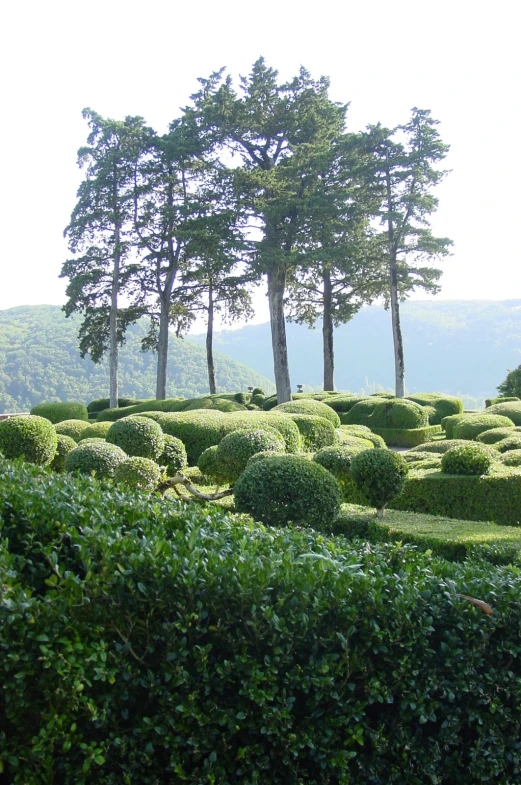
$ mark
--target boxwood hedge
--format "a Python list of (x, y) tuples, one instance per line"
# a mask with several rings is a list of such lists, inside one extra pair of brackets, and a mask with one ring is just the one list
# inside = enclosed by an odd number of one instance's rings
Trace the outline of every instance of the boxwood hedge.
[(14, 458), (23, 457), (26, 461), (39, 465), (47, 465), (51, 463), (56, 453), (58, 441), (56, 431), (47, 418), (34, 415), (22, 415), (9, 418), (0, 422), (0, 453), (6, 458)]
[(308, 398), (298, 400), (290, 401), (276, 406), (273, 410), (285, 413), (312, 415), (324, 418), (330, 422), (334, 428), (340, 426), (340, 419), (337, 413), (331, 407), (320, 401)]
[(375, 431), (378, 429), (415, 429), (428, 427), (429, 423), (428, 414), (425, 408), (414, 402), (404, 399), (393, 399), (388, 401), (377, 403), (367, 421), (368, 427)]
[[(89, 478), (70, 478), (0, 461), (0, 488), (2, 620), (0, 627), (0, 758), (8, 785), (157, 783), (257, 783), (265, 785), (388, 785), (515, 783), (521, 780), (520, 706), (521, 700), (521, 574), (519, 569), (482, 563), (453, 564), (396, 544), (352, 545), (340, 537), (329, 540), (312, 530), (270, 529), (208, 509), (152, 499), (138, 492), (108, 491)], [(490, 603), (494, 613), (489, 617), (467, 600), (467, 596)]]
[(475, 440), (481, 432), (500, 427), (505, 427), (514, 426), (513, 421), (507, 417), (489, 413), (485, 414), (476, 414), (468, 415), (455, 424), (453, 435), (455, 439)]
[(412, 429), (386, 428), (374, 428), (374, 432), (382, 438), (387, 445), (399, 447), (406, 447), (411, 448), (428, 442), (436, 435), (441, 432), (441, 427), (438, 425), (428, 426)]
[(511, 402), (498, 403), (489, 407), (487, 410), (487, 414), (503, 416), (510, 419), (516, 426), (521, 426), (521, 401), (515, 401)]
[(53, 402), (51, 403), (42, 403), (35, 406), (31, 409), (30, 413), (37, 416), (44, 417), (54, 424), (66, 420), (83, 420), (88, 421), (88, 413), (87, 408), (84, 404), (73, 402)]
[(313, 452), (327, 446), (335, 444), (337, 440), (335, 429), (331, 421), (319, 416), (307, 414), (298, 414), (286, 413), (286, 416), (290, 417), (297, 426), (300, 433), (302, 448), (305, 451)]
[(149, 418), (141, 417), (134, 415), (115, 422), (111, 426), (106, 435), (107, 442), (119, 446), (128, 456), (142, 457), (157, 460), (163, 452), (164, 446), (164, 435), (160, 425)]
[(58, 423), (54, 426), (57, 434), (67, 435), (76, 441), (79, 441), (84, 431), (89, 428), (89, 427), (86, 421), (82, 420), (70, 419), (72, 420), (65, 420)]

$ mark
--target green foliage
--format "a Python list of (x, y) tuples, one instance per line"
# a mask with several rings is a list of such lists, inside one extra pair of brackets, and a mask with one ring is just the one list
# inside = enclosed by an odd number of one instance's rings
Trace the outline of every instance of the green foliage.
[(291, 522), (295, 523), (313, 525), (323, 519), (333, 519), (338, 512), (341, 500), (341, 493), (337, 482), (327, 470), (315, 463), (295, 455), (283, 455), (250, 463), (234, 485), (234, 494), (236, 509), (240, 512), (246, 512), (266, 524), (274, 526), (285, 525)]
[(165, 413), (156, 419), (164, 433), (175, 437), (181, 440), (185, 446), (190, 467), (196, 465), (201, 455), (207, 448), (218, 444), (223, 436), (224, 419), (234, 415), (226, 415), (214, 410), (199, 410), (190, 412)]
[(302, 447), (303, 450), (313, 452), (327, 446), (335, 444), (337, 440), (335, 429), (331, 421), (319, 416), (308, 414), (298, 414), (286, 413), (286, 416), (290, 417), (297, 426), (300, 432)]
[(416, 429), (428, 427), (429, 423), (428, 414), (425, 408), (414, 402), (403, 399), (395, 399), (384, 402), (377, 403), (372, 413), (368, 419), (367, 424), (372, 430), (379, 429)]
[(152, 411), (155, 412), (176, 412), (185, 410), (190, 403), (190, 399), (177, 397), (163, 400), (152, 400), (144, 402), (140, 404), (120, 408), (108, 409), (103, 410), (97, 417), (98, 422), (108, 421), (113, 422), (128, 416)]
[(418, 453), (422, 452), (431, 453), (437, 453), (442, 454), (455, 447), (461, 446), (465, 444), (465, 440), (457, 439), (447, 439), (445, 440), (433, 441), (424, 443), (411, 449), (410, 453)]
[(493, 447), (501, 453), (507, 452), (511, 450), (515, 450), (521, 448), (521, 433), (515, 433), (503, 439), (494, 444)]
[(476, 521), (491, 521), (500, 525), (515, 526), (521, 524), (521, 470), (495, 463), (486, 475), (479, 476), (448, 475), (437, 471), (421, 471), (411, 472), (400, 496), (392, 502), (391, 506), (397, 509)]
[(57, 446), (55, 454), (50, 466), (53, 471), (60, 472), (65, 472), (65, 459), (70, 452), (77, 447), (77, 443), (72, 437), (62, 434), (57, 434)]
[[(352, 544), (342, 538), (328, 539), (310, 529), (270, 529), (220, 512), (119, 489), (108, 490), (94, 480), (56, 475), (3, 462), (0, 467), (2, 537), (0, 573), (6, 622), (0, 626), (0, 757), (8, 785), (39, 785), (44, 782), (105, 785), (244, 781), (280, 785), (397, 783), (415, 785), (429, 781), (459, 785), (493, 782), (516, 783), (519, 771), (520, 621), (521, 594), (518, 569), (483, 563), (451, 564), (409, 546)], [(464, 546), (472, 553), (472, 540), (488, 549), (517, 543), (485, 525), (461, 534)], [(491, 603), (495, 614), (489, 618), (462, 597), (462, 593)], [(387, 528), (398, 527), (397, 513), (388, 513)], [(416, 534), (441, 542), (433, 528)]]
[(440, 426), (436, 425), (432, 426), (427, 426), (415, 429), (379, 428), (375, 428), (375, 433), (384, 439), (386, 444), (390, 446), (411, 448), (425, 443), (441, 432)]
[(59, 402), (52, 403), (41, 403), (35, 406), (31, 409), (30, 413), (37, 416), (44, 417), (54, 424), (69, 420), (77, 420), (88, 421), (88, 412), (86, 407), (82, 403), (68, 402), (63, 403)]
[(340, 419), (337, 413), (324, 403), (311, 399), (301, 399), (280, 404), (275, 407), (274, 411), (285, 413), (301, 414), (318, 416), (330, 421), (334, 428), (340, 426)]
[(480, 476), (486, 474), (490, 469), (494, 461), (493, 449), (482, 444), (473, 443), (453, 447), (443, 454), (441, 465), (441, 469), (445, 474), (462, 475), (475, 475)]
[(434, 407), (436, 413), (436, 417), (429, 417), (429, 424), (440, 424), (442, 420), (446, 417), (459, 414), (463, 412), (463, 401), (453, 396), (446, 395), (439, 393), (416, 393), (407, 397), (407, 399), (426, 407)]
[(495, 428), (479, 433), (475, 441), (486, 444), (494, 444), (505, 438), (512, 436), (521, 431), (520, 427), (514, 427), (511, 426), (507, 427)]
[(51, 463), (56, 453), (58, 441), (56, 432), (48, 419), (35, 415), (23, 415), (9, 418), (0, 422), (0, 453), (6, 458), (12, 459), (22, 457), (28, 462), (40, 465), (47, 465)]
[(390, 404), (387, 399), (376, 397), (368, 397), (362, 399), (357, 402), (345, 413), (340, 415), (341, 423), (346, 425), (353, 424), (364, 425), (369, 427), (369, 419), (378, 404)]
[(124, 485), (128, 488), (146, 491), (155, 489), (160, 481), (161, 473), (159, 466), (152, 460), (147, 457), (128, 457), (116, 466), (114, 474), (114, 480), (116, 484)]
[[(89, 415), (98, 413), (110, 407), (110, 398), (100, 398), (92, 401), (87, 404), (87, 408)], [(125, 407), (145, 403), (145, 401), (132, 398), (120, 397), (118, 400), (118, 407)]]
[(254, 387), (253, 391), (252, 392), (252, 396), (264, 396), (265, 394), (263, 388), (258, 387)]
[(286, 446), (286, 451), (290, 453), (298, 453), (301, 446), (301, 439), (298, 427), (291, 418), (278, 412), (240, 412), (227, 414), (222, 421), (223, 425), (223, 435), (240, 428), (255, 428), (267, 426), (273, 428), (279, 432), (284, 439)]
[(379, 512), (384, 510), (388, 503), (400, 493), (408, 473), (408, 465), (400, 454), (386, 450), (373, 450), (359, 453), (353, 459), (351, 463), (351, 476), (358, 489), (369, 505), (375, 507)]
[(501, 396), (495, 397), (485, 399), (485, 405), (487, 408), (494, 405), (499, 403), (512, 402), (520, 402), (521, 400), (519, 397), (513, 396)]
[(337, 438), (339, 442), (343, 442), (349, 437), (355, 436), (355, 437), (363, 439), (372, 443), (374, 447), (386, 449), (386, 444), (382, 437), (374, 433), (367, 426), (349, 425), (341, 425), (339, 429), (336, 429)]
[(186, 467), (188, 463), (186, 448), (181, 440), (168, 434), (163, 434), (164, 444), (163, 450), (157, 461), (160, 466), (165, 467), (167, 476), (171, 477)]
[(349, 393), (340, 393), (329, 396), (325, 400), (328, 406), (338, 413), (344, 413), (350, 411), (353, 406), (361, 401), (365, 401), (367, 396), (359, 396)]
[(503, 416), (509, 419), (517, 426), (521, 426), (521, 401), (517, 402), (498, 403), (492, 406), (487, 409), (487, 414)]
[(213, 446), (206, 448), (200, 456), (197, 463), (198, 468), (203, 475), (212, 479), (219, 484), (223, 484), (227, 481), (222, 470), (221, 463), (217, 455), (218, 444)]
[(134, 415), (113, 423), (106, 435), (106, 441), (121, 448), (127, 455), (148, 458), (154, 460), (159, 458), (164, 448), (164, 435), (160, 426), (151, 419)]
[(59, 422), (55, 425), (55, 433), (69, 436), (76, 441), (79, 441), (84, 431), (90, 427), (85, 420), (80, 420), (73, 419), (69, 420), (66, 420)]
[(254, 405), (260, 408), (261, 409), (263, 409), (265, 400), (266, 400), (264, 395), (262, 394), (253, 394), (251, 400), (251, 404), (249, 405)]
[(313, 461), (320, 465), (331, 473), (336, 479), (340, 487), (343, 496), (348, 494), (351, 489), (352, 491), (353, 481), (351, 475), (351, 463), (354, 456), (366, 450), (361, 439), (360, 445), (352, 444), (345, 444), (334, 447), (326, 447), (318, 451), (313, 458)]
[(459, 422), (469, 416), (465, 413), (461, 413), (447, 416), (443, 418), (442, 417), (441, 426), (445, 432), (447, 440), (454, 438), (454, 429)]
[(504, 465), (514, 467), (521, 467), (521, 448), (517, 449), (513, 449), (499, 455), (500, 460)]
[(429, 425), (440, 424), (441, 422), (440, 418), (434, 407), (429, 405), (424, 405), (423, 407), (428, 416), (428, 421)]
[(494, 428), (514, 426), (513, 421), (507, 417), (492, 413), (488, 414), (476, 414), (468, 415), (459, 421), (454, 428), (453, 435), (455, 439), (475, 440), (480, 433)]
[(245, 405), (234, 400), (220, 399), (221, 398), (207, 396), (190, 400), (185, 405), (182, 410), (185, 411), (192, 411), (200, 409), (204, 409), (215, 410), (225, 412), (243, 411), (246, 409)]
[(234, 395), (234, 400), (239, 403), (244, 405), (249, 403), (251, 398), (251, 396), (250, 395), (243, 392), (239, 392)]
[(440, 469), (441, 467), (442, 454), (428, 451), (423, 452), (411, 450), (403, 454), (404, 459), (408, 464), (410, 469)]
[(215, 454), (215, 459), (219, 467), (219, 476), (229, 483), (234, 483), (245, 469), (249, 459), (258, 452), (285, 452), (285, 442), (280, 433), (273, 428), (265, 426), (257, 429), (239, 429), (228, 434), (220, 441)]
[(127, 458), (126, 453), (119, 447), (101, 440), (89, 439), (80, 444), (66, 456), (65, 463), (65, 470), (68, 472), (78, 472), (85, 475), (90, 475), (94, 474), (98, 479), (114, 477), (115, 470), (119, 463)]
[(505, 379), (497, 388), (497, 389), (501, 396), (515, 397), (521, 399), (521, 365), (513, 370), (509, 370)]
[(106, 422), (95, 422), (90, 425), (84, 429), (79, 437), (78, 441), (83, 441), (84, 439), (100, 437), (98, 438), (106, 438), (107, 434), (111, 427), (111, 422)]

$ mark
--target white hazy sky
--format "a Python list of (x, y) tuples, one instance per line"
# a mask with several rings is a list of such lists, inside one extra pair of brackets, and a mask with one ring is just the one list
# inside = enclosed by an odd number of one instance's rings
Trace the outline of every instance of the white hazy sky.
[[(62, 233), (74, 204), (81, 173), (76, 166), (76, 150), (85, 142), (87, 127), (80, 114), (86, 105), (107, 116), (118, 118), (137, 113), (162, 132), (198, 86), (197, 79), (225, 65), (232, 75), (246, 73), (260, 54), (287, 79), (303, 64), (315, 76), (330, 76), (332, 99), (350, 103), (348, 118), (351, 131), (379, 121), (388, 127), (406, 121), (413, 106), (429, 109), (439, 121), (442, 139), (452, 147), (446, 165), (453, 171), (436, 191), (441, 204), (432, 225), (436, 233), (454, 239), (454, 255), (444, 262), (443, 299), (504, 299), (521, 297), (518, 188), (521, 181), (520, 108), (519, 5), (511, 0), (460, 0), (429, 2), (422, 0), (325, 0), (313, 3), (291, 0), (238, 1), (118, 0), (5, 0), (0, 9), (0, 66), (2, 78), (0, 138), (2, 155), (0, 197), (0, 310), (24, 304), (64, 303), (65, 282), (57, 277), (67, 252)], [(265, 297), (258, 295), (258, 322), (266, 319)]]

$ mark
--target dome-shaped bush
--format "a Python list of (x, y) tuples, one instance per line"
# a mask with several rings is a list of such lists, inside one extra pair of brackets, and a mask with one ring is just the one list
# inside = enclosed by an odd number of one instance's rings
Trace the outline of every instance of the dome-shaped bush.
[(251, 405), (254, 405), (262, 409), (265, 401), (265, 396), (262, 394), (255, 394), (255, 392), (252, 396), (251, 401)]
[(70, 419), (72, 420), (65, 420), (58, 423), (54, 426), (56, 433), (68, 436), (75, 440), (77, 442), (79, 441), (83, 432), (90, 426), (83, 420)]
[(175, 437), (165, 434), (164, 437), (164, 447), (162, 452), (157, 461), (160, 466), (165, 467), (167, 476), (172, 477), (178, 472), (187, 467), (188, 463), (186, 449), (182, 441)]
[(67, 420), (81, 420), (88, 421), (88, 414), (87, 407), (81, 403), (71, 402), (57, 402), (53, 403), (42, 403), (35, 406), (31, 409), (31, 414), (43, 417), (54, 424)]
[(52, 470), (58, 472), (65, 472), (65, 461), (68, 454), (77, 447), (77, 443), (72, 437), (62, 434), (57, 434), (57, 446), (55, 455), (50, 465)]
[(336, 478), (345, 499), (354, 485), (351, 475), (351, 463), (354, 456), (366, 450), (362, 443), (358, 446), (354, 444), (330, 447), (326, 447), (318, 451), (313, 458), (313, 461), (320, 465), (331, 473)]
[(276, 430), (281, 434), (284, 439), (286, 446), (286, 451), (290, 453), (299, 453), (301, 446), (301, 437), (297, 426), (290, 417), (277, 411), (263, 412), (238, 412), (225, 415), (222, 421), (222, 436), (236, 430), (244, 428), (251, 429), (263, 428), (267, 426)]
[(223, 484), (227, 482), (226, 478), (221, 468), (221, 464), (217, 454), (218, 445), (213, 445), (213, 446), (206, 448), (200, 456), (197, 463), (198, 468), (203, 475), (213, 480), (219, 484)]
[(351, 465), (351, 477), (369, 505), (375, 507), (379, 517), (383, 516), (386, 505), (399, 494), (403, 487), (408, 473), (408, 465), (401, 454), (388, 450), (373, 450), (360, 453), (353, 458)]
[(485, 407), (488, 408), (496, 404), (510, 402), (521, 402), (521, 398), (514, 396), (500, 396), (496, 397), (485, 399)]
[(459, 421), (454, 428), (453, 435), (455, 439), (471, 440), (475, 440), (480, 433), (499, 427), (513, 427), (514, 423), (506, 417), (488, 413), (486, 414), (474, 414), (468, 415)]
[[(102, 398), (100, 399), (95, 399), (87, 404), (87, 409), (90, 414), (95, 414), (110, 408), (110, 398)], [(123, 408), (129, 406), (136, 405), (146, 402), (142, 399), (138, 399), (121, 397), (122, 398), (118, 398), (118, 407)]]
[(51, 463), (56, 453), (58, 438), (54, 428), (47, 418), (31, 415), (21, 415), (6, 419), (0, 422), (0, 452), (8, 459), (23, 457), (25, 461), (39, 465), (47, 465)]
[(66, 456), (65, 463), (65, 469), (69, 472), (79, 471), (81, 474), (90, 475), (94, 473), (97, 478), (112, 478), (117, 466), (128, 457), (122, 449), (114, 444), (110, 444), (100, 439), (94, 440), (86, 440), (80, 444)]
[(517, 402), (512, 402), (497, 403), (486, 409), (487, 415), (497, 415), (506, 417), (512, 421), (517, 426), (521, 426), (521, 401)]
[(376, 448), (387, 449), (387, 446), (383, 438), (377, 434), (372, 433), (370, 429), (365, 426), (340, 426), (340, 428), (336, 430), (337, 439), (339, 443), (348, 442), (355, 438), (363, 440), (366, 444), (366, 448), (369, 449), (371, 444)]
[(371, 428), (394, 429), (414, 429), (426, 427), (429, 423), (428, 417), (428, 413), (425, 408), (414, 402), (404, 399), (393, 399), (388, 401), (377, 404), (367, 422)]
[(480, 476), (488, 472), (494, 461), (493, 449), (482, 444), (476, 443), (471, 443), (454, 447), (445, 453), (442, 458), (441, 467), (443, 473), (457, 475), (473, 475)]
[(515, 435), (516, 431), (515, 427), (510, 426), (506, 427), (494, 428), (480, 433), (476, 438), (476, 442), (492, 445), (508, 437)]
[(238, 511), (249, 513), (256, 519), (268, 525), (284, 525), (291, 521), (295, 523), (315, 525), (323, 521), (332, 521), (338, 513), (341, 501), (341, 493), (337, 481), (327, 470), (312, 461), (293, 455), (281, 455), (251, 463), (240, 476), (234, 488), (235, 504)]
[(500, 454), (499, 458), (502, 464), (512, 467), (521, 467), (521, 448), (519, 448)]
[(302, 447), (303, 450), (313, 452), (323, 447), (335, 444), (337, 440), (336, 436), (335, 429), (331, 422), (322, 417), (306, 414), (299, 414), (287, 413), (286, 416), (290, 417), (297, 426), (300, 432)]
[(367, 396), (360, 396), (348, 393), (337, 393), (328, 397), (327, 401), (327, 405), (339, 414), (348, 412), (357, 403), (363, 400), (367, 400)]
[(459, 422), (470, 415), (463, 413), (458, 413), (460, 414), (449, 415), (441, 419), (441, 426), (445, 433), (447, 439), (452, 439), (454, 436), (454, 429)]
[(78, 441), (82, 441), (88, 438), (101, 438), (106, 439), (108, 432), (112, 426), (112, 422), (95, 422), (85, 428), (79, 437)]
[(492, 447), (501, 453), (503, 453), (521, 448), (521, 434), (515, 433), (509, 436), (494, 444)]
[(432, 424), (439, 424), (443, 418), (453, 415), (459, 414), (463, 412), (463, 401), (458, 398), (440, 393), (417, 393), (407, 396), (407, 400), (411, 400), (425, 407), (433, 407), (436, 413), (436, 416), (429, 415), (429, 422)]
[(117, 445), (129, 456), (149, 458), (153, 460), (158, 459), (164, 448), (164, 435), (160, 426), (151, 419), (135, 415), (115, 422), (108, 431), (106, 435), (107, 442)]
[(294, 400), (276, 406), (273, 411), (277, 411), (285, 413), (311, 415), (322, 417), (329, 421), (336, 429), (340, 424), (340, 419), (337, 413), (330, 407), (326, 403), (308, 398), (304, 399)]
[(285, 442), (279, 432), (271, 428), (265, 427), (257, 430), (243, 429), (235, 431), (224, 437), (217, 447), (216, 458), (221, 475), (229, 483), (235, 482), (245, 468), (250, 457), (261, 451), (285, 452)]
[(373, 413), (376, 407), (380, 403), (385, 404), (389, 404), (389, 400), (383, 398), (373, 397), (367, 397), (355, 403), (349, 411), (341, 414), (340, 418), (342, 424), (348, 424), (369, 425), (369, 418)]
[(432, 453), (443, 454), (453, 447), (464, 445), (466, 442), (465, 440), (447, 439), (446, 440), (442, 440), (427, 442), (415, 447), (408, 451), (409, 453), (428, 452)]
[[(381, 444), (376, 445), (368, 435), (357, 435), (343, 431), (340, 429), (336, 429), (337, 440), (338, 444), (347, 446), (354, 445), (364, 449), (362, 450), (372, 449), (376, 446), (381, 447)], [(372, 437), (377, 435), (371, 434)], [(381, 439), (381, 436), (376, 438)], [(384, 448), (386, 448), (384, 441)]]
[(114, 481), (129, 488), (143, 490), (154, 490), (159, 483), (161, 476), (161, 472), (159, 466), (152, 460), (147, 458), (146, 457), (128, 457), (116, 466), (114, 474)]

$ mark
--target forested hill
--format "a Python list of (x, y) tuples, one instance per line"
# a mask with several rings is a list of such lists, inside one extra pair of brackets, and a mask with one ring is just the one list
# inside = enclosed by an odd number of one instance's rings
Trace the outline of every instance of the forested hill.
[[(521, 364), (521, 300), (501, 301), (453, 301), (431, 300), (405, 302), (401, 307), (405, 357), (405, 379), (408, 392), (432, 390), (455, 394), (462, 393), (481, 399), (495, 393), (495, 388), (505, 377), (508, 370)], [(371, 385), (394, 386), (394, 367), (390, 312), (378, 307), (368, 307), (358, 313), (351, 322), (335, 330), (336, 389), (347, 389), (357, 392), (362, 388), (371, 390)], [(294, 324), (287, 324), (291, 380), (295, 389), (297, 383), (318, 387), (322, 381), (322, 349), (320, 324), (313, 330)], [(273, 377), (269, 324), (263, 324), (217, 334), (214, 346), (235, 359), (248, 362), (257, 372)]]
[[(86, 402), (108, 394), (108, 370), (106, 362), (96, 365), (88, 359), (81, 360), (78, 350), (77, 334), (79, 319), (66, 319), (59, 306), (24, 306), (0, 312), (0, 412), (26, 411), (38, 402), (60, 399)], [(190, 397), (208, 393), (205, 349), (192, 341), (172, 338), (168, 368), (167, 396), (178, 394)], [(129, 329), (127, 340), (120, 354), (120, 396), (153, 397), (155, 392), (156, 355), (140, 352), (140, 340), (146, 333), (146, 324), (142, 322)], [(246, 390), (249, 385), (259, 386), (271, 391), (275, 389), (273, 383), (241, 363), (216, 352), (215, 361), (218, 391), (233, 391)]]

